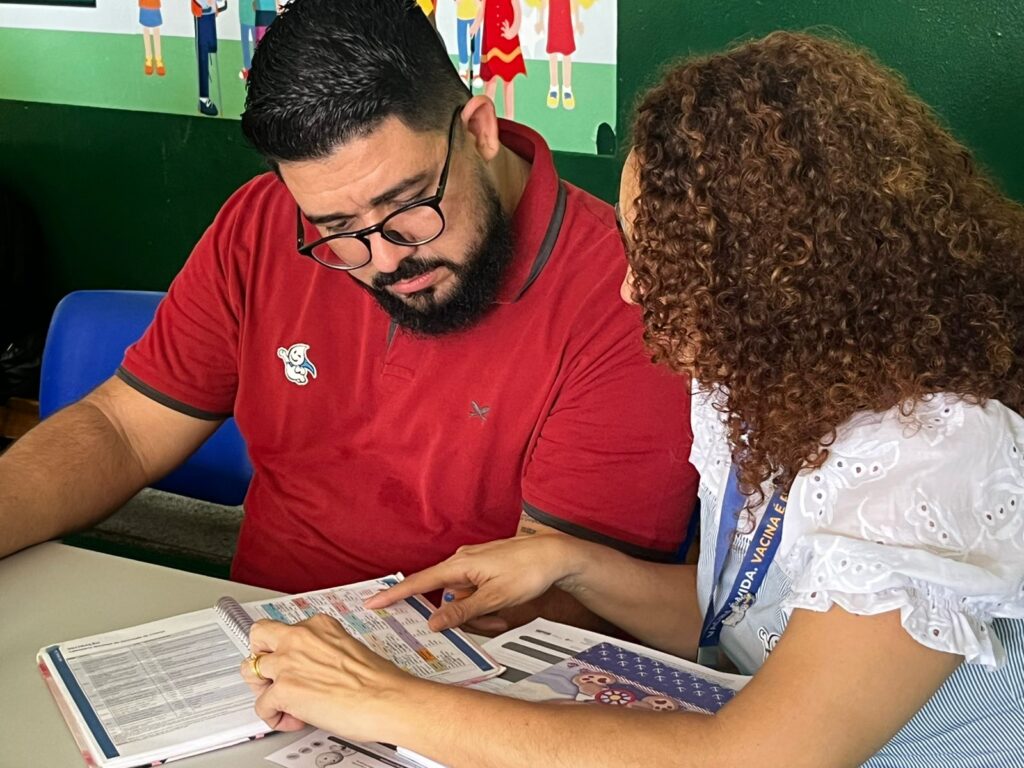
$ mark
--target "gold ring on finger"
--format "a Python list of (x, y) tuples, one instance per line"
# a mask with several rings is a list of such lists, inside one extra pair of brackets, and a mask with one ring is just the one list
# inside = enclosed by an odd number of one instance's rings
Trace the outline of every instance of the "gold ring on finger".
[(260, 661), (263, 656), (262, 654), (256, 654), (251, 657), (252, 670), (255, 676), (260, 680), (265, 682), (269, 682), (268, 678), (261, 674), (260, 667)]

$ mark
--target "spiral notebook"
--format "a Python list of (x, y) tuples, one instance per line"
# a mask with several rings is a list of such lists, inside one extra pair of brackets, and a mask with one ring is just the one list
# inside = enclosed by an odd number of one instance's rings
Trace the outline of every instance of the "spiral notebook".
[(292, 624), (321, 612), (334, 616), (352, 636), (414, 675), (451, 684), (467, 685), (501, 673), (502, 667), (460, 631), (430, 632), (426, 622), (434, 607), (419, 595), (383, 610), (368, 611), (361, 606), (364, 598), (399, 581), (400, 574), (347, 586), (242, 604), (229, 597), (220, 599), (215, 607), (150, 623), (45, 647), (37, 655), (38, 666), (72, 733), (87, 765), (120, 768), (157, 764), (261, 737), (270, 730), (253, 712), (254, 696), (239, 675), (239, 665), (248, 655), (248, 631), (254, 620), (268, 618)]

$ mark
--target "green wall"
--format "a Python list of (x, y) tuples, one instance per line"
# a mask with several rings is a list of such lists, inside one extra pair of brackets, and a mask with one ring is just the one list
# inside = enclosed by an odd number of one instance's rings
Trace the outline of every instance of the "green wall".
[[(0, 180), (20, 191), (38, 208), (51, 258), (55, 293), (83, 287), (165, 288), (226, 196), (243, 181), (263, 169), (261, 161), (244, 144), (236, 121), (17, 102), (0, 101)], [(738, 40), (780, 28), (834, 27), (873, 50), (887, 63), (905, 73), (913, 88), (932, 104), (1011, 196), (1024, 200), (1024, 153), (1019, 150), (1024, 114), (1024, 3), (938, 0), (619, 0), (619, 126), (625, 127), (635, 95), (655, 78), (665, 62), (681, 55), (711, 51)], [(557, 162), (564, 177), (610, 200), (617, 193), (617, 159), (559, 153)]]
[(972, 149), (1009, 195), (1024, 201), (1024, 154), (1020, 147), (1024, 129), (1024, 1), (1007, 0), (640, 0), (631, 12), (624, 7), (630, 0), (620, 0), (620, 38), (618, 71), (620, 80), (620, 125), (626, 125), (635, 93), (652, 82), (666, 61), (691, 53), (702, 54), (723, 48), (735, 41), (764, 35), (776, 29), (832, 29), (873, 51), (885, 64), (904, 73), (912, 89), (936, 109), (956, 136)]

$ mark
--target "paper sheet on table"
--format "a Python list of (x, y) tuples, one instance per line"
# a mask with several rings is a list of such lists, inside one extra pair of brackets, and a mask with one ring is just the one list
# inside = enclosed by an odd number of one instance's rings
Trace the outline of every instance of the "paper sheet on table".
[(525, 625), (484, 642), (483, 648), (493, 659), (506, 668), (500, 676), (468, 686), (472, 689), (501, 693), (509, 686), (583, 651), (605, 642), (678, 666), (699, 670), (702, 676), (731, 688), (743, 687), (748, 677), (716, 671), (637, 644), (613, 638), (593, 632), (539, 618)]
[(349, 742), (321, 730), (316, 730), (272, 754), (267, 756), (266, 760), (288, 768), (324, 768), (335, 765), (341, 765), (345, 768), (421, 768), (415, 762), (405, 759), (398, 755), (394, 749), (382, 744)]

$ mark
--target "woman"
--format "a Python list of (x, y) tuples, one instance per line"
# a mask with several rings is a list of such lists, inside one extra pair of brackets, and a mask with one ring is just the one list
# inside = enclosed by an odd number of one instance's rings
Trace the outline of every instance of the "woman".
[(251, 635), (267, 684), (244, 672), (259, 688), (258, 713), (284, 730), (306, 721), (353, 738), (399, 743), (451, 766), (573, 765), (948, 766), (1024, 765), (1024, 418), (1024, 336), (1024, 212), (998, 194), (922, 103), (863, 52), (806, 35), (779, 34), (676, 67), (641, 102), (620, 195), (630, 268), (622, 295), (640, 304), (654, 357), (694, 381), (692, 461), (701, 474), (702, 536), (699, 566), (649, 564), (568, 536), (539, 536), (471, 547), (367, 602), (377, 608), (412, 593), (439, 588), (476, 591), (441, 608), (431, 621), (436, 629), (530, 599), (555, 584), (645, 643), (687, 657), (710, 658), (721, 648), (753, 681), (715, 716), (534, 705), (411, 679), (352, 640), (332, 621), (320, 616), (298, 628), (260, 622)]

